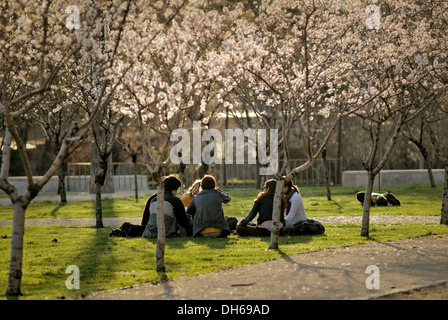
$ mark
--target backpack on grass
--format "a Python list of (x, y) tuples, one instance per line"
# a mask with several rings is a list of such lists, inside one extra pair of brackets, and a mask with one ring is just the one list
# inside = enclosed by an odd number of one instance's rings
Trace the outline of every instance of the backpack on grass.
[(298, 223), (294, 224), (292, 228), (288, 228), (285, 230), (285, 234), (290, 235), (312, 235), (323, 234), (325, 231), (325, 227), (318, 221), (313, 220), (311, 219), (307, 219), (307, 220), (296, 222)]
[(145, 228), (144, 226), (131, 224), (130, 222), (124, 222), (121, 226), (121, 227), (117, 229), (113, 229), (109, 235), (109, 236), (122, 237), (141, 237)]

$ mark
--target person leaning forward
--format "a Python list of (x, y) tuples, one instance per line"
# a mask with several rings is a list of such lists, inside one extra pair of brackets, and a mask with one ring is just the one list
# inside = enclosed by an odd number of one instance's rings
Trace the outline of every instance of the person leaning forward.
[[(181, 201), (176, 195), (181, 185), (180, 180), (174, 176), (169, 176), (164, 179), (164, 213), (165, 231), (166, 237), (187, 236), (191, 236), (193, 224), (186, 214), (184, 206)], [(157, 196), (152, 199), (149, 206), (150, 216), (142, 236), (146, 238), (157, 238)]]

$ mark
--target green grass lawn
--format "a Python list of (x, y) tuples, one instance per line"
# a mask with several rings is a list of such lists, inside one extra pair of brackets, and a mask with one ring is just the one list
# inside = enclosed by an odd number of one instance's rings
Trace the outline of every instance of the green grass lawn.
[[(312, 217), (325, 216), (351, 216), (362, 215), (362, 206), (356, 201), (355, 194), (363, 188), (332, 187), (332, 201), (326, 200), (326, 189), (322, 187), (302, 187), (300, 191), (304, 200), (304, 205), (308, 216)], [(382, 191), (388, 191), (394, 193), (402, 202), (402, 207), (384, 207), (372, 208), (371, 215), (440, 215), (442, 192), (442, 185), (438, 185), (435, 189), (428, 186), (384, 187)], [(32, 202), (29, 206), (26, 213), (27, 219), (60, 218), (95, 218), (95, 201), (72, 202), (64, 204), (57, 202), (45, 201), (43, 202)], [(122, 199), (106, 199), (102, 200), (103, 217), (141, 217), (146, 201), (146, 197), (140, 197), (137, 204), (133, 196)], [(228, 189), (227, 191), (233, 200), (223, 206), (226, 216), (244, 217), (248, 214), (259, 191), (255, 189)], [(0, 206), (0, 220), (12, 219), (12, 206)]]
[[(167, 239), (165, 263), (167, 269), (165, 274), (158, 274), (155, 270), (155, 241), (142, 238), (113, 238), (108, 236), (110, 228), (98, 229), (91, 227), (59, 226), (27, 226), (24, 241), (24, 255), (22, 289), (24, 295), (20, 299), (53, 299), (72, 296), (78, 296), (101, 290), (123, 287), (141, 283), (153, 282), (220, 270), (263, 261), (280, 258), (285, 255), (332, 247), (352, 245), (374, 241), (385, 241), (413, 237), (430, 234), (448, 233), (448, 226), (436, 224), (392, 224), (370, 223), (370, 238), (360, 237), (360, 224), (326, 224), (326, 233), (321, 236), (306, 236), (280, 237), (280, 250), (268, 250), (269, 237), (251, 238), (232, 236), (226, 239), (203, 239), (189, 238)], [(435, 190), (425, 186), (393, 188), (389, 190), (398, 196), (403, 203), (402, 207), (372, 208), (371, 215), (440, 215), (442, 187), (438, 186)], [(332, 189), (333, 201), (327, 201), (325, 188), (301, 188), (307, 213), (311, 217), (334, 215), (362, 215), (362, 208), (356, 201), (354, 195), (359, 189), (336, 187)], [(94, 217), (94, 202), (72, 203), (61, 205), (55, 202), (33, 203), (27, 210), (27, 218), (53, 218)], [(145, 203), (143, 197), (137, 205), (131, 196), (127, 199), (103, 200), (104, 217), (140, 217)], [(230, 189), (232, 201), (224, 206), (226, 215), (243, 217), (248, 213), (258, 191), (253, 189)], [(0, 295), (5, 294), (9, 263), (11, 226), (0, 226), (0, 282)], [(78, 266), (81, 274), (79, 290), (68, 290), (65, 286), (65, 281), (69, 275), (64, 272), (69, 264)], [(11, 219), (11, 207), (1, 207), (0, 219)]]

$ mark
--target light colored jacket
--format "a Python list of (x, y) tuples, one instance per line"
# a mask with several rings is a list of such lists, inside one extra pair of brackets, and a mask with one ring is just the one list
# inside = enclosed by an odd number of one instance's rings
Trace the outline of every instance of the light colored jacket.
[[(177, 236), (176, 219), (174, 213), (173, 206), (168, 201), (164, 201), (164, 215), (165, 233), (166, 237), (173, 237)], [(157, 238), (158, 231), (157, 226), (157, 201), (152, 201), (150, 205), (150, 217), (142, 236), (146, 238)]]
[(295, 192), (288, 201), (292, 204), (291, 205), (289, 211), (286, 216), (285, 218), (286, 224), (286, 226), (291, 226), (300, 221), (307, 220), (307, 217), (302, 199), (298, 192)]

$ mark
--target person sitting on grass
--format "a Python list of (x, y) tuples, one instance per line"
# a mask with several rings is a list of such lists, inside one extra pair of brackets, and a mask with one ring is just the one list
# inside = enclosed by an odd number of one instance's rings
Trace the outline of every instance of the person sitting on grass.
[(300, 193), (298, 187), (293, 184), (291, 180), (283, 187), (284, 198), (286, 210), (285, 222), (286, 222), (285, 228), (292, 228), (294, 224), (295, 224), (301, 221), (305, 221), (308, 219), (305, 210), (302, 197), (301, 198)]
[(232, 198), (225, 192), (217, 188), (215, 179), (212, 175), (207, 175), (202, 178), (201, 183), (202, 191), (198, 193), (196, 197), (193, 198), (187, 210), (187, 214), (193, 216), (193, 236), (198, 237), (202, 236), (209, 237), (227, 237), (230, 233), (230, 229), (223, 212), (222, 205), (224, 203), (228, 203)]
[(187, 192), (184, 193), (180, 198), (186, 210), (194, 197), (200, 192), (201, 181), (202, 180), (198, 179), (191, 185)]
[[(266, 181), (262, 189), (262, 192), (259, 193), (249, 214), (241, 221), (236, 230), (237, 234), (243, 236), (270, 236), (271, 233), (274, 196), (277, 181), (275, 179), (271, 179)], [(281, 210), (280, 231), (285, 224), (284, 215), (284, 207), (282, 203)], [(251, 221), (257, 216), (258, 213), (257, 225), (250, 225)]]
[[(166, 237), (187, 236), (191, 236), (193, 224), (190, 218), (186, 215), (184, 207), (181, 200), (176, 195), (181, 186), (181, 182), (176, 176), (169, 176), (164, 179), (164, 220)], [(152, 199), (149, 207), (150, 215), (149, 219), (142, 236), (146, 238), (157, 238), (157, 217), (158, 213), (157, 206), (157, 196)]]

